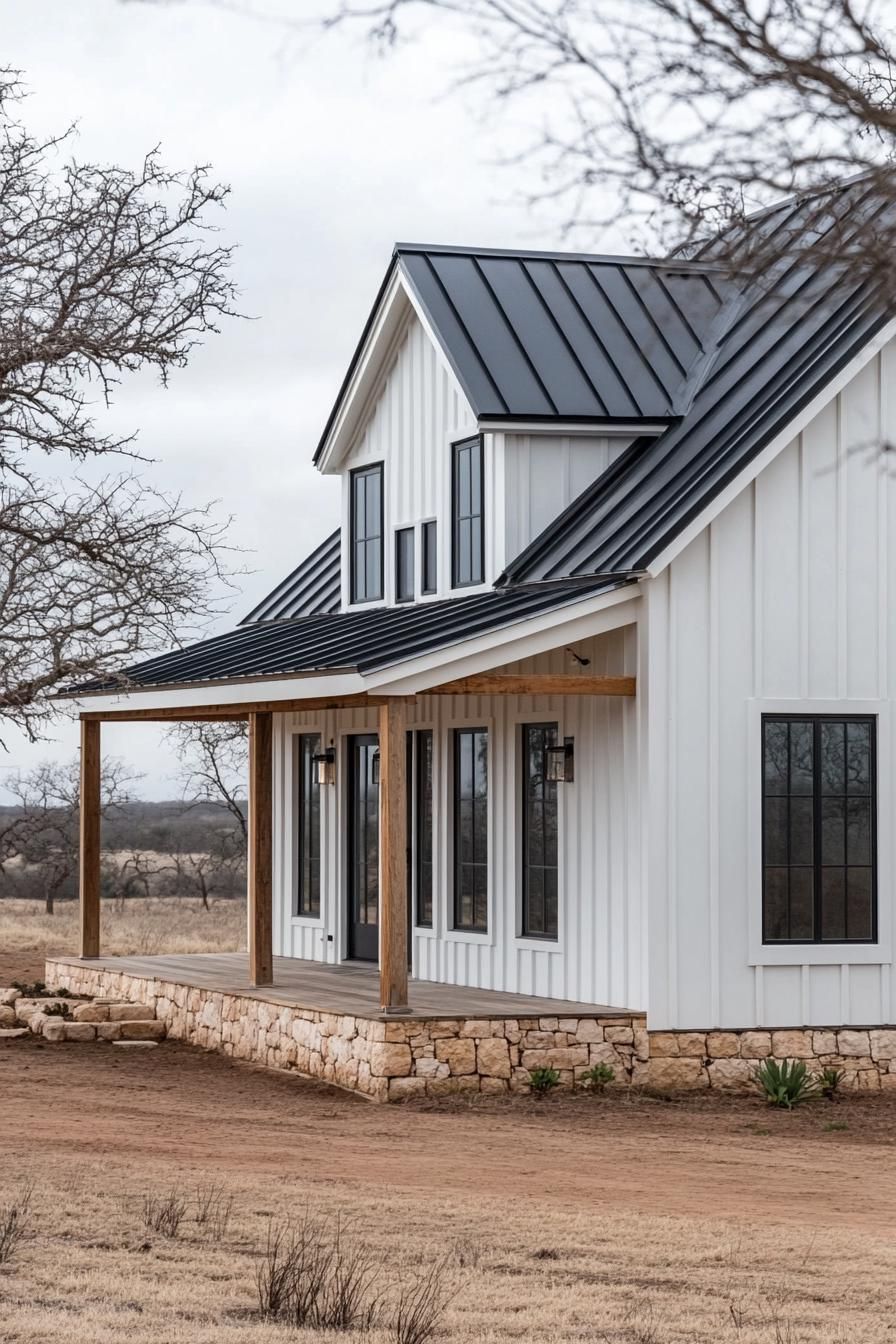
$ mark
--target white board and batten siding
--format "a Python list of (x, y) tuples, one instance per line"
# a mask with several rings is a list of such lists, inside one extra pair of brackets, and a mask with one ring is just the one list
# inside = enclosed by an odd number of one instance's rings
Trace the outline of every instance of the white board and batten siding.
[[(412, 970), (415, 978), (632, 1008), (644, 1007), (645, 931), (641, 900), (637, 709), (634, 700), (620, 697), (420, 697), (411, 708), (410, 727), (432, 728), (434, 736), (434, 928), (413, 931)], [(275, 753), (277, 816), (275, 823), (275, 952), (333, 962), (343, 959), (346, 945), (346, 735), (377, 731), (376, 711), (344, 710), (317, 716), (276, 716)], [(521, 883), (520, 824), (522, 722), (557, 722), (561, 735), (575, 738), (575, 783), (559, 785), (560, 925), (557, 943), (519, 937)], [(450, 758), (452, 729), (466, 725), (489, 728), (489, 933), (469, 933), (452, 929), (451, 793)], [(296, 866), (293, 737), (301, 731), (318, 731), (337, 748), (337, 783), (322, 790), (322, 913), (318, 921), (295, 917)], [(637, 654), (635, 626), (576, 645), (596, 673), (634, 674)], [(571, 658), (562, 650), (504, 668), (508, 671), (569, 672)]]
[(504, 561), (509, 563), (618, 458), (632, 441), (631, 435), (557, 434), (514, 434), (495, 434), (497, 453), (503, 457), (503, 475)]
[[(892, 966), (894, 878), (891, 838), (896, 771), (890, 707), (896, 682), (896, 476), (881, 443), (896, 443), (896, 349), (890, 343), (849, 384), (647, 588), (649, 696), (644, 700), (648, 729), (645, 841), (649, 870), (649, 1019), (652, 1028), (687, 1028), (886, 1023), (896, 1022), (896, 981)], [(878, 944), (770, 947), (761, 943), (761, 713), (870, 713), (878, 716)]]

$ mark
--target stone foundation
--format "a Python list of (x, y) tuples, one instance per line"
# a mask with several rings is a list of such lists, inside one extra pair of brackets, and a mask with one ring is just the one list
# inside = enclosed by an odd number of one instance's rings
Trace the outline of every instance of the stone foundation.
[(415, 1019), (385, 1020), (334, 1014), (78, 964), (47, 961), (46, 984), (72, 993), (121, 998), (151, 1006), (170, 1038), (274, 1068), (294, 1071), (358, 1092), (376, 1101), (465, 1093), (500, 1093), (529, 1090), (530, 1069), (550, 1066), (558, 1071), (561, 1085), (570, 1087), (591, 1067), (601, 1062), (613, 1068), (617, 1086), (640, 1082), (647, 1057), (647, 1035), (643, 1016)]
[(843, 1071), (842, 1089), (873, 1090), (896, 1088), (896, 1027), (830, 1028), (820, 1029), (789, 1029), (695, 1032), (651, 1032), (645, 1082), (653, 1090), (675, 1090), (707, 1088), (740, 1089), (750, 1087), (752, 1075), (759, 1064), (768, 1057), (804, 1061), (811, 1072), (818, 1073), (829, 1066)]
[(614, 1069), (613, 1085), (640, 1086), (660, 1092), (702, 1089), (747, 1089), (757, 1066), (768, 1057), (805, 1060), (814, 1073), (831, 1066), (844, 1071), (844, 1089), (873, 1090), (896, 1088), (896, 1027), (720, 1031), (647, 1032), (644, 1016), (489, 1018), (405, 1018), (390, 1020), (336, 1014), (62, 961), (47, 962), (47, 984), (73, 993), (146, 1004), (171, 1038), (277, 1069), (292, 1070), (360, 1093), (378, 1102), (466, 1093), (527, 1092), (532, 1068), (551, 1067), (558, 1071), (561, 1086), (573, 1087), (587, 1070), (600, 1062)]

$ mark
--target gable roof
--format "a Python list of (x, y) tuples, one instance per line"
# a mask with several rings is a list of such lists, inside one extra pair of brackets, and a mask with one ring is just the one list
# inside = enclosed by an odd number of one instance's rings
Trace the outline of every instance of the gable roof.
[(270, 593), (242, 620), (241, 625), (264, 621), (338, 612), (341, 601), (341, 550), (340, 531), (338, 529), (313, 551)]
[(603, 422), (666, 419), (681, 414), (686, 406), (689, 376), (706, 351), (706, 342), (726, 298), (727, 284), (714, 263), (657, 261), (573, 254), (397, 245), (395, 256), (478, 419), (583, 419)]
[(118, 679), (98, 680), (70, 688), (67, 694), (111, 693), (142, 688), (318, 672), (355, 671), (366, 674), (536, 616), (626, 586), (615, 580), (527, 586), (422, 604), (253, 622), (217, 637), (145, 661), (124, 670)]
[[(639, 438), (509, 565), (498, 583), (529, 582), (590, 574), (641, 573), (713, 500), (861, 351), (891, 319), (869, 282), (850, 278), (846, 266), (816, 265), (793, 255), (793, 251), (759, 281), (742, 287), (737, 299), (718, 316), (708, 357), (685, 415), (656, 439)], [(818, 218), (818, 199), (789, 202), (762, 215), (762, 228), (792, 235)], [(859, 179), (826, 194), (831, 219), (843, 226), (853, 212), (875, 211), (867, 184)]]
[(683, 412), (694, 372), (707, 354), (707, 341), (730, 288), (716, 262), (652, 260), (568, 253), (432, 246), (398, 243), (314, 455), (320, 462), (398, 277), (431, 332), (479, 421), (562, 419), (600, 424), (665, 422)]

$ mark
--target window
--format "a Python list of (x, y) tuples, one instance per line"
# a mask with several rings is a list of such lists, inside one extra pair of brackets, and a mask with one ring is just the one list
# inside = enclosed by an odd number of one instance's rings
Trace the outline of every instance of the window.
[(296, 912), (299, 916), (318, 917), (320, 913), (320, 788), (314, 755), (320, 752), (320, 736), (316, 734), (301, 734), (297, 742), (298, 858), (298, 882)]
[(523, 847), (522, 934), (526, 936), (556, 939), (558, 935), (558, 785), (546, 778), (547, 748), (558, 742), (557, 724), (525, 724), (522, 731), (523, 739), (522, 763), (523, 791), (522, 843)]
[(415, 733), (414, 788), (415, 827), (414, 877), (415, 885), (415, 922), (417, 926), (431, 927), (433, 923), (433, 734), (431, 730), (420, 730)]
[(413, 601), (415, 594), (415, 558), (414, 531), (413, 526), (396, 530), (395, 589), (396, 602)]
[(437, 535), (436, 521), (427, 521), (422, 524), (422, 581), (421, 590), (423, 594), (437, 593), (438, 588)]
[(785, 716), (771, 715), (763, 717), (763, 938), (766, 943), (874, 942), (876, 938), (875, 721), (871, 717)]
[(452, 490), (453, 510), (452, 581), (454, 587), (468, 586), (484, 582), (484, 545), (482, 511), (483, 487), (483, 459), (481, 437), (476, 437), (454, 444), (453, 450)]
[(455, 928), (483, 932), (487, 930), (488, 844), (488, 730), (483, 728), (454, 730), (454, 924)]
[(376, 465), (351, 472), (351, 601), (356, 602), (379, 600), (383, 595), (383, 464)]

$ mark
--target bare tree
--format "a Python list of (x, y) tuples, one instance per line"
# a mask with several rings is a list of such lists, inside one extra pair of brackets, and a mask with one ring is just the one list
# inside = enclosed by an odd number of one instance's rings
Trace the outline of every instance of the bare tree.
[(231, 825), (225, 828), (209, 829), (205, 850), (196, 853), (175, 847), (166, 854), (156, 870), (160, 880), (159, 890), (161, 894), (198, 897), (204, 909), (209, 911), (211, 898), (215, 896), (226, 898), (245, 893), (246, 853), (245, 841), (238, 827)]
[[(79, 859), (79, 817), (80, 801), (79, 762), (75, 759), (67, 764), (44, 763), (5, 786), (18, 810), (4, 837), (4, 849), (0, 857), (0, 872), (14, 858), (38, 874), (47, 913), (54, 913), (56, 899), (77, 874)], [(109, 816), (131, 799), (130, 788), (140, 777), (118, 760), (106, 759), (102, 767), (101, 816)]]
[[(460, 86), (482, 85), (491, 102), (528, 104), (543, 128), (513, 160), (537, 171), (540, 183), (531, 196), (561, 202), (569, 227), (594, 234), (621, 220), (649, 219), (648, 238), (662, 248), (687, 246), (725, 230), (733, 258), (742, 263), (743, 237), (735, 227), (748, 213), (791, 194), (818, 190), (857, 172), (867, 174), (880, 203), (894, 200), (893, 157), (896, 126), (896, 76), (892, 9), (878, 0), (576, 0), (330, 0), (325, 27), (360, 23), (377, 47), (389, 48), (440, 18), (476, 36), (480, 55), (461, 75)], [(875, 242), (873, 265), (892, 267), (893, 222), (866, 229)]]
[(247, 836), (246, 799), (248, 754), (247, 725), (241, 721), (226, 722), (192, 722), (173, 725), (166, 735), (181, 761), (179, 776), (184, 802), (213, 802), (224, 808), (234, 820), (245, 847)]
[(47, 479), (46, 464), (56, 458), (72, 464), (135, 455), (134, 436), (104, 433), (95, 419), (124, 373), (153, 368), (165, 384), (171, 371), (184, 366), (194, 345), (234, 309), (230, 248), (215, 242), (211, 217), (226, 199), (227, 189), (211, 181), (206, 167), (172, 173), (153, 150), (136, 171), (67, 158), (72, 129), (46, 140), (33, 136), (13, 115), (23, 92), (16, 74), (0, 71), (0, 721), (13, 720), (34, 737), (55, 708), (51, 694), (75, 680), (111, 677), (124, 661), (172, 642), (212, 611), (221, 580), (222, 529), (207, 513), (149, 488), (133, 475), (108, 476), (98, 482)]

